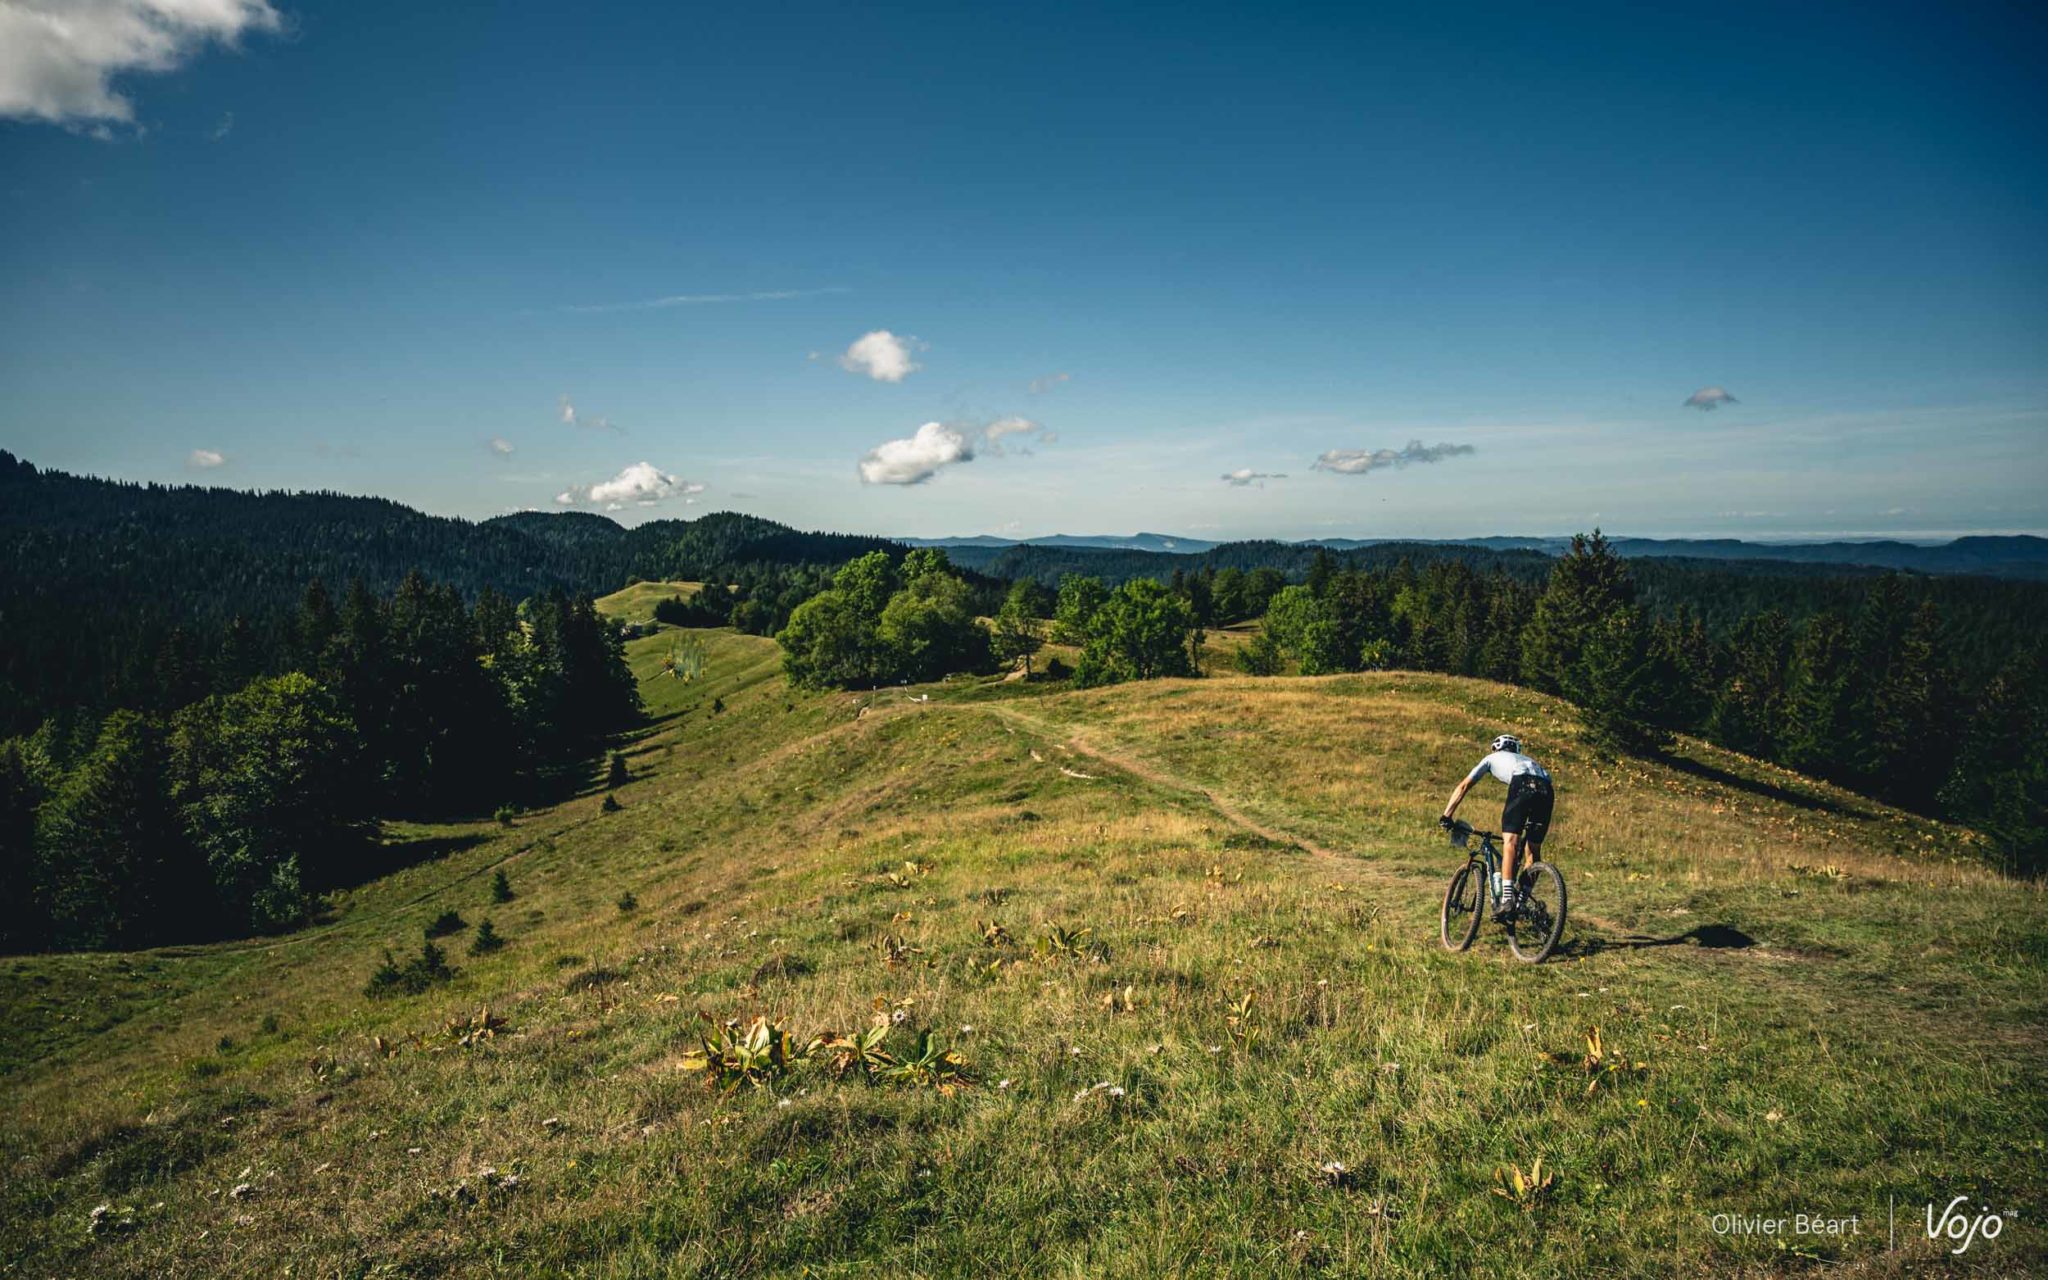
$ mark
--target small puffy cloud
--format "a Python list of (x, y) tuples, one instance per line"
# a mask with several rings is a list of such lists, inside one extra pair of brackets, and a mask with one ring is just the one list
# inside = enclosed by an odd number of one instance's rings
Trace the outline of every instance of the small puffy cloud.
[(235, 122), (235, 116), (232, 110), (224, 113), (222, 117), (210, 135), (211, 140), (217, 142), (224, 140), (232, 132)]
[(589, 429), (610, 431), (624, 435), (623, 429), (617, 426), (605, 417), (593, 417), (579, 412), (568, 395), (564, 394), (560, 398), (560, 419), (563, 424)]
[(1260, 473), (1247, 468), (1240, 468), (1221, 476), (1222, 481), (1232, 487), (1263, 487), (1266, 480), (1286, 479), (1286, 473)]
[(500, 458), (510, 458), (515, 452), (515, 446), (502, 437), (492, 437), (487, 443), (491, 451)]
[(1068, 372), (1057, 372), (1032, 379), (1027, 385), (1027, 390), (1033, 394), (1043, 394), (1070, 380), (1071, 376)]
[(613, 478), (590, 485), (573, 487), (557, 495), (556, 503), (566, 506), (583, 504), (603, 506), (608, 510), (622, 510), (628, 505), (648, 506), (679, 498), (689, 501), (705, 489), (704, 484), (684, 481), (643, 461), (627, 467)]
[[(1012, 416), (996, 420), (982, 430), (982, 435), (992, 453), (1001, 456), (1006, 449), (1002, 442), (1007, 438), (1016, 437), (1019, 442), (1010, 447), (1031, 443), (1050, 444), (1057, 440), (1057, 434), (1048, 430), (1039, 422), (1021, 417)], [(1021, 450), (1027, 453), (1031, 452), (1028, 447)]]
[(859, 461), (858, 468), (862, 482), (870, 484), (911, 485), (923, 483), (945, 466), (973, 460), (975, 455), (973, 441), (957, 427), (938, 422), (926, 422), (909, 438), (887, 441), (869, 452)]
[(1724, 405), (1740, 403), (1735, 397), (1722, 387), (1716, 386), (1709, 386), (1696, 391), (1683, 402), (1683, 406), (1706, 412), (1715, 410)]
[(226, 455), (218, 450), (199, 448), (195, 448), (189, 454), (187, 460), (188, 467), (204, 470), (217, 468), (224, 465), (227, 461)]
[(915, 337), (900, 338), (887, 330), (876, 330), (865, 334), (850, 345), (838, 359), (840, 366), (847, 371), (862, 374), (876, 381), (899, 383), (922, 366), (913, 359), (913, 352), (925, 349)]
[(1418, 440), (1410, 442), (1400, 450), (1384, 449), (1372, 450), (1350, 449), (1329, 450), (1317, 457), (1313, 469), (1346, 474), (1364, 474), (1375, 470), (1403, 468), (1412, 464), (1437, 462), (1449, 457), (1471, 454), (1477, 451), (1472, 445), (1445, 443), (1425, 445)]
[(190, 60), (211, 43), (234, 45), (244, 33), (280, 31), (283, 19), (267, 0), (7, 0), (0, 4), (0, 117), (43, 121), (113, 137), (112, 127), (134, 124), (134, 103), (112, 86), (116, 76), (139, 72), (169, 72)]

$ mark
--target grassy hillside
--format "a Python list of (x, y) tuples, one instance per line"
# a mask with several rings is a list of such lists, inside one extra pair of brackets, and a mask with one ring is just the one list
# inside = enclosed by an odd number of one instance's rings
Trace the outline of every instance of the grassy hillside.
[(607, 615), (627, 621), (645, 624), (652, 621), (654, 608), (659, 602), (678, 596), (687, 600), (703, 589), (703, 583), (678, 581), (640, 581), (595, 601), (597, 607)]
[[(791, 693), (769, 641), (717, 632), (700, 682), (657, 679), (664, 636), (632, 646), (655, 722), (626, 752), (634, 775), (607, 813), (596, 789), (512, 823), (394, 830), (442, 855), (354, 890), (323, 924), (290, 937), (145, 954), (0, 960), (7, 1044), (0, 1067), (0, 1269), (20, 1275), (858, 1275), (1450, 1274), (1715, 1276), (1799, 1272), (1839, 1259), (1846, 1274), (2020, 1273), (2047, 1259), (2048, 914), (2041, 890), (1985, 874), (1964, 835), (1691, 743), (1676, 763), (1601, 762), (1560, 703), (1498, 685), (1397, 673), (1324, 679), (1174, 681), (1093, 691), (977, 681), (871, 695)], [(1450, 784), (1500, 726), (1519, 728), (1562, 781), (1553, 851), (1576, 895), (1567, 954), (1537, 969), (1513, 962), (1493, 927), (1463, 956), (1435, 942), (1436, 897), (1453, 864), (1431, 823)], [(688, 1063), (709, 1023), (768, 1015), (805, 1037), (888, 1021), (897, 1058), (925, 1031), (966, 1060), (964, 1088), (839, 1077), (821, 1060), (755, 1086), (712, 1089)], [(470, 926), (443, 940), (456, 975), (422, 994), (372, 1002), (362, 988), (384, 949), (416, 953), (424, 926), (449, 909)], [(2004, 1234), (1954, 1260), (1915, 1238), (1923, 1204), (1962, 1193), (2005, 1211)], [(1718, 1213), (1860, 1215), (1858, 1237), (1754, 1239), (1713, 1233)], [(1502, 1168), (1541, 1160), (1555, 1181), (1521, 1203), (1494, 1193)], [(465, 954), (484, 916), (509, 940), (501, 952)], [(1887, 1198), (1899, 1204), (1899, 1253), (1885, 1254)], [(492, 902), (499, 869), (517, 896)]]

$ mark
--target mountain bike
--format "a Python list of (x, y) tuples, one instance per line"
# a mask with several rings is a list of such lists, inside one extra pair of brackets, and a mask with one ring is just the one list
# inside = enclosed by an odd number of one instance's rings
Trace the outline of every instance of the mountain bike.
[[(1497, 833), (1476, 830), (1461, 820), (1449, 828), (1452, 847), (1469, 850), (1471, 837), (1478, 836), (1479, 847), (1449, 880), (1441, 910), (1441, 939), (1447, 950), (1462, 951), (1470, 947), (1477, 936), (1482, 919), (1500, 906), (1501, 896), (1497, 885), (1501, 864)], [(1554, 866), (1541, 860), (1539, 849), (1527, 858), (1515, 881), (1521, 896), (1520, 906), (1503, 922), (1511, 949), (1519, 960), (1536, 964), (1551, 955), (1561, 939), (1566, 920), (1567, 896), (1564, 878)]]

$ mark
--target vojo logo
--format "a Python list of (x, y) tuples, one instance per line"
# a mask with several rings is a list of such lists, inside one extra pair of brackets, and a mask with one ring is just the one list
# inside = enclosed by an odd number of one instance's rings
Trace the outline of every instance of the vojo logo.
[(1972, 1217), (1967, 1205), (1968, 1196), (1955, 1196), (1937, 1218), (1935, 1204), (1929, 1203), (1926, 1209), (1926, 1233), (1929, 1240), (1956, 1242), (1950, 1252), (1955, 1255), (1965, 1254), (1972, 1244), (1980, 1239), (1987, 1241), (1994, 1240), (2002, 1233), (2004, 1222), (2000, 1215), (1990, 1212), (1988, 1206), (1979, 1206), (1983, 1210)]

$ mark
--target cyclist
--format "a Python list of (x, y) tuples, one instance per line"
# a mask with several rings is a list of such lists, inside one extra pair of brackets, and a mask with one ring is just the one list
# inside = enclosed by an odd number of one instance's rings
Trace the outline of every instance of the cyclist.
[(1456, 811), (1471, 787), (1488, 772), (1508, 787), (1501, 823), (1503, 842), (1502, 886), (1497, 919), (1509, 918), (1519, 906), (1516, 880), (1522, 848), (1526, 845), (1532, 859), (1538, 856), (1552, 816), (1554, 797), (1551, 775), (1541, 764), (1522, 752), (1520, 740), (1510, 733), (1493, 738), (1490, 751), (1455, 788), (1439, 823), (1446, 828), (1452, 827)]

